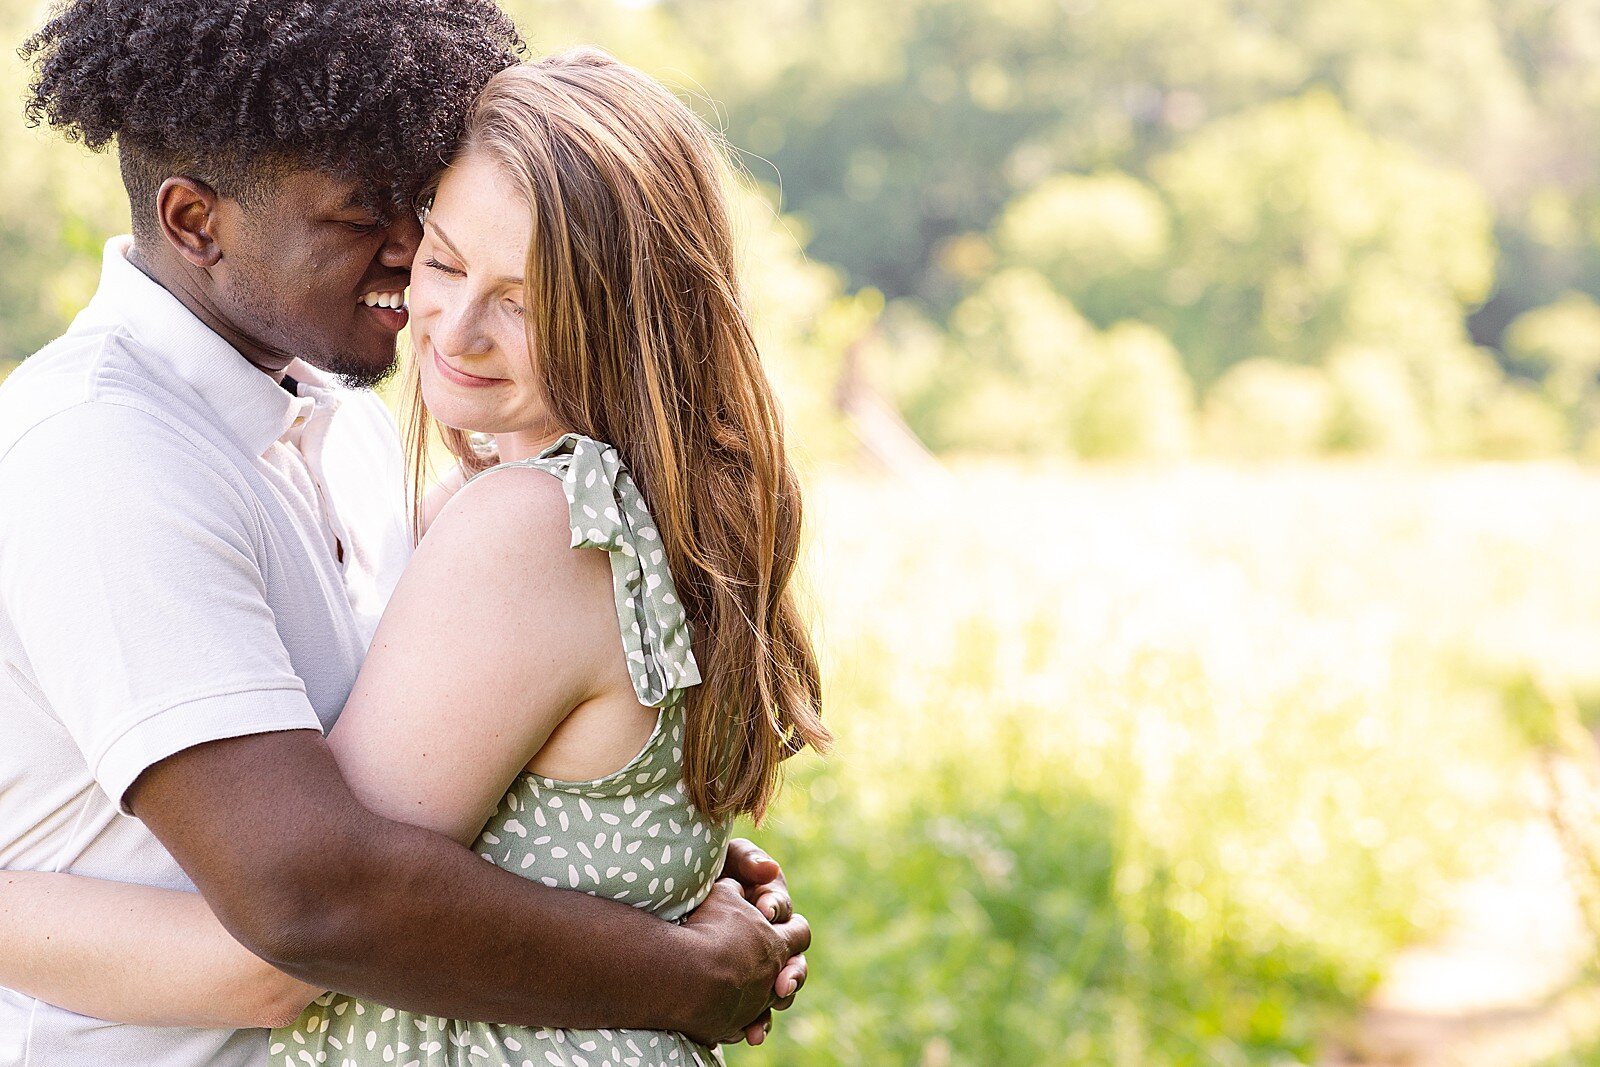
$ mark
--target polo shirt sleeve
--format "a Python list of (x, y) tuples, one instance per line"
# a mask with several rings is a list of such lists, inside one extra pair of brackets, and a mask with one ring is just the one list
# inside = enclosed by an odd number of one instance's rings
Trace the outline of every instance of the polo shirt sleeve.
[(103, 790), (126, 812), (125, 792), (145, 769), (181, 750), (210, 741), (258, 733), (321, 727), (277, 630), (268, 604), (252, 514), (240, 492), (219, 471), (202, 444), (189, 441), (152, 414), (111, 403), (85, 403), (58, 413), (33, 428), (0, 459), (0, 600), (9, 614), (46, 707), (71, 735)]

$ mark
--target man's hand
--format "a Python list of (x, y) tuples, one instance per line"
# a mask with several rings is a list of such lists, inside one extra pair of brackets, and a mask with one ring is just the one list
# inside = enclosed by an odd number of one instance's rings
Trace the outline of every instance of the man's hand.
[[(721, 877), (733, 879), (739, 883), (745, 899), (759, 910), (774, 925), (785, 925), (797, 918), (804, 925), (805, 919), (794, 916), (793, 905), (781, 867), (748, 839), (732, 839), (729, 844)], [(772, 1025), (772, 1011), (789, 1009), (807, 977), (807, 962), (802, 950), (789, 958), (779, 972), (773, 987), (774, 998), (765, 1011), (737, 1035), (731, 1036), (725, 1043), (734, 1043), (742, 1038), (753, 1045), (761, 1044)], [(811, 941), (807, 924), (806, 945)]]
[(687, 1018), (675, 1028), (708, 1045), (742, 1040), (752, 1028), (764, 1034), (775, 1002), (775, 987), (781, 973), (810, 946), (810, 928), (802, 916), (792, 915), (783, 923), (773, 924), (745, 898), (743, 886), (731, 878), (718, 879), (705, 901), (689, 915), (679, 929), (694, 940), (690, 950), (711, 974), (720, 976), (721, 1002), (708, 1008), (711, 1014)]

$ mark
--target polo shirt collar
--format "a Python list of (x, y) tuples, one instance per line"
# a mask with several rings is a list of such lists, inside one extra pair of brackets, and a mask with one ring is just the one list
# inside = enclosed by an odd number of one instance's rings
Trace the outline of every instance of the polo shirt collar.
[[(166, 384), (182, 383), (210, 409), (217, 425), (226, 430), (249, 454), (259, 456), (299, 420), (307, 419), (316, 400), (310, 397), (294, 397), (194, 315), (176, 297), (126, 258), (133, 240), (126, 236), (111, 239), (105, 247), (100, 285), (87, 310), (91, 314), (119, 322), (156, 358), (148, 368), (153, 378), (171, 378)], [(297, 359), (289, 372), (298, 381), (323, 380)]]

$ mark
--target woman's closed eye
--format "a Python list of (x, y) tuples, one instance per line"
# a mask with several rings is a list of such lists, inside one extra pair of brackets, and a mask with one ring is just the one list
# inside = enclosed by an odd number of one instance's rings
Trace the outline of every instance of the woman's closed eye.
[(430, 268), (450, 276), (464, 276), (465, 272), (456, 268), (444, 264), (432, 257), (429, 257), (424, 260), (424, 265)]

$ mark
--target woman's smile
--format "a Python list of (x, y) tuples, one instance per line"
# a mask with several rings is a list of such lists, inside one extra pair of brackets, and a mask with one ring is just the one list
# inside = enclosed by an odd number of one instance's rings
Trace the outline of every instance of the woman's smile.
[(437, 349), (433, 347), (433, 358), (435, 366), (441, 376), (449, 381), (462, 386), (480, 388), (493, 386), (505, 383), (507, 379), (484, 377), (468, 373), (455, 367), (448, 362)]

